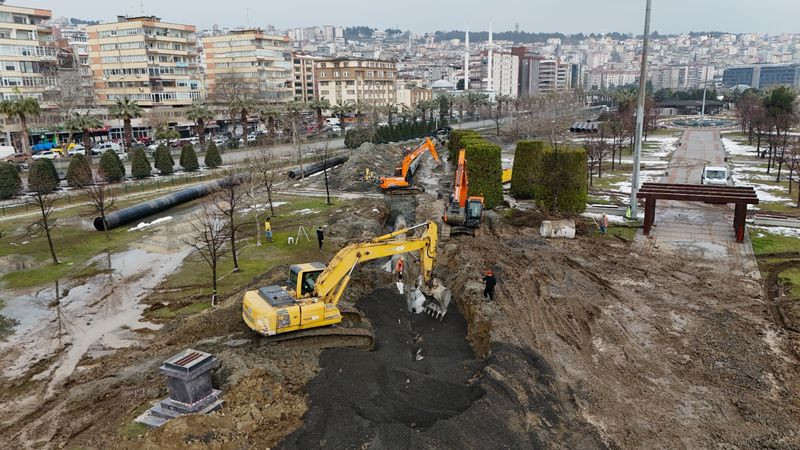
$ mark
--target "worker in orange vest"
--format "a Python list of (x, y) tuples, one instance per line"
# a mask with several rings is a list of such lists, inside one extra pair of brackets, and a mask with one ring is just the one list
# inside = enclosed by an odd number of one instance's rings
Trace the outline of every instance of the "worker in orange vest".
[(402, 257), (398, 259), (395, 270), (398, 275), (398, 280), (402, 282), (403, 277), (404, 265), (404, 260)]

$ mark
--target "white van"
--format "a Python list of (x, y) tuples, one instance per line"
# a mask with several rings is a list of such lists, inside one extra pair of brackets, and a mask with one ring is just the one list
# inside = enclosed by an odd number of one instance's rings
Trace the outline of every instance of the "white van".
[(331, 126), (336, 125), (340, 125), (340, 121), (339, 118), (335, 117), (325, 118), (325, 125)]
[(705, 166), (701, 176), (701, 184), (712, 186), (727, 186), (731, 180), (731, 176), (727, 168), (715, 166)]

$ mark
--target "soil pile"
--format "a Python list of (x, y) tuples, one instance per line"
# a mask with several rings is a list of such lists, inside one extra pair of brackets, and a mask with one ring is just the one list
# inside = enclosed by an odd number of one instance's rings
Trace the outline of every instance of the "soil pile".
[(393, 144), (383, 144), (377, 145), (370, 143), (365, 143), (351, 151), (349, 160), (331, 171), (333, 175), (329, 181), (331, 188), (339, 191), (360, 192), (379, 192), (378, 181), (368, 182), (363, 181), (367, 168), (378, 179), (383, 176), (394, 176), (395, 169), (401, 162), (406, 152), (402, 146)]

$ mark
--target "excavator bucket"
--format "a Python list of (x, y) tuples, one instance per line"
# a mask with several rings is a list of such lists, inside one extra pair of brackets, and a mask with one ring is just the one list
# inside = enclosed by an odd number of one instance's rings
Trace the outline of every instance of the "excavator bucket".
[(427, 298), (427, 300), (424, 306), (424, 312), (438, 320), (442, 320), (446, 314), (450, 303), (452, 299), (452, 295), (449, 289), (444, 286), (438, 279), (434, 279), (433, 286), (432, 288), (426, 290), (425, 294)]

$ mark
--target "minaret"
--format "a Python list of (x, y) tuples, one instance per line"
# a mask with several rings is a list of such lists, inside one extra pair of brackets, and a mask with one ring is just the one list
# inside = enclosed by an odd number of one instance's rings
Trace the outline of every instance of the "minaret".
[(469, 91), (469, 33), (468, 26), (466, 30), (465, 43), (464, 69), (464, 91)]
[(490, 95), (493, 90), (493, 38), (492, 23), (490, 22), (489, 34), (488, 55), (488, 74), (487, 91), (489, 91)]

